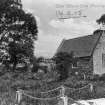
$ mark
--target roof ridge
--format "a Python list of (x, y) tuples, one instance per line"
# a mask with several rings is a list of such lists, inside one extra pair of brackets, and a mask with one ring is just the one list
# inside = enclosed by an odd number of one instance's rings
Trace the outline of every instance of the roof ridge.
[(87, 35), (78, 37), (67, 39), (65, 40), (67, 41), (71, 40), (74, 39), (72, 40), (76, 39), (88, 37), (95, 35), (93, 34), (89, 35)]

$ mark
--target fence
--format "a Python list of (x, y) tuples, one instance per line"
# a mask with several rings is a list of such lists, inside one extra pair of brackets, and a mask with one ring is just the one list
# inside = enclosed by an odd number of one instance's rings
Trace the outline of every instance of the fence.
[[(49, 94), (55, 92), (55, 91), (59, 91), (59, 95), (52, 97), (41, 97), (30, 95), (28, 91), (22, 90), (21, 89), (17, 91), (16, 92), (16, 104), (19, 105), (22, 103), (22, 105), (23, 105), (22, 101), (25, 100), (23, 101), (27, 101), (28, 105), (33, 104), (38, 105), (36, 104), (41, 105), (47, 105), (45, 104), (50, 105), (55, 105), (53, 104), (58, 105), (68, 105), (69, 103), (73, 104), (71, 103), (77, 103), (78, 105), (82, 105), (82, 104), (75, 100), (70, 97), (69, 97), (65, 94), (66, 90), (66, 89), (73, 90), (74, 91), (79, 90), (79, 91), (84, 89), (89, 86), (91, 92), (92, 90), (93, 92), (93, 85), (91, 84), (89, 84), (85, 86), (84, 87), (76, 89), (67, 87), (62, 85), (63, 86), (57, 87), (59, 88), (54, 89), (44, 92), (40, 92), (41, 95), (45, 94)], [(24, 103), (25, 105), (27, 104), (25, 103)]]

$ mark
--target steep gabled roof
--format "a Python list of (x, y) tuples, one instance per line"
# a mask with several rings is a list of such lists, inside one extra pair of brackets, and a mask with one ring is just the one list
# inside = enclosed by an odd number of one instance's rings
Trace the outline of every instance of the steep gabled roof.
[(58, 52), (65, 52), (69, 53), (73, 52), (75, 57), (82, 57), (91, 56), (94, 51), (95, 48), (99, 40), (101, 35), (102, 35), (102, 31), (100, 32), (96, 32), (95, 34), (82, 37), (74, 38), (75, 39), (63, 40), (63, 41), (57, 51)]

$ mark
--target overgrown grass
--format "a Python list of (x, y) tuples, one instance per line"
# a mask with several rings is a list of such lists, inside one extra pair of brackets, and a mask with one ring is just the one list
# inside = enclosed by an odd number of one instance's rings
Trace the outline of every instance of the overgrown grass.
[[(104, 81), (94, 81), (78, 80), (74, 77), (70, 77), (66, 80), (62, 81), (57, 81), (57, 79), (58, 75), (56, 73), (50, 72), (46, 74), (42, 73), (37, 73), (37, 74), (29, 72), (24, 73), (14, 72), (8, 72), (1, 76), (0, 77), (0, 101), (1, 105), (14, 105), (16, 102), (15, 97), (17, 88), (18, 89), (22, 89), (29, 92), (28, 94), (32, 95), (32, 96), (48, 98), (57, 96), (58, 94), (59, 96), (59, 90), (56, 91), (49, 94), (43, 94), (45, 95), (40, 94), (41, 91), (45, 91), (44, 92), (58, 87), (62, 85), (64, 85), (71, 88), (75, 88), (75, 89), (83, 87), (90, 83), (90, 82), (94, 84), (94, 91), (92, 92), (90, 92), (89, 87), (87, 87), (81, 90), (77, 91), (70, 90), (66, 88), (66, 95), (76, 100), (81, 99), (87, 99), (100, 98), (105, 96), (105, 85)], [(23, 99), (22, 104), (29, 105), (29, 102), (31, 105), (36, 104), (36, 105), (40, 103), (42, 105), (55, 105), (57, 104), (59, 100), (55, 99), (56, 100), (44, 101), (33, 100), (26, 97), (23, 97)]]

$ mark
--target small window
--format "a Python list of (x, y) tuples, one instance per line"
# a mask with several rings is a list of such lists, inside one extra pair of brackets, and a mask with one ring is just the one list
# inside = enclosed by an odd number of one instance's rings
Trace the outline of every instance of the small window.
[(102, 54), (102, 66), (105, 67), (105, 54)]
[(72, 64), (72, 68), (77, 68), (77, 62), (75, 62)]

